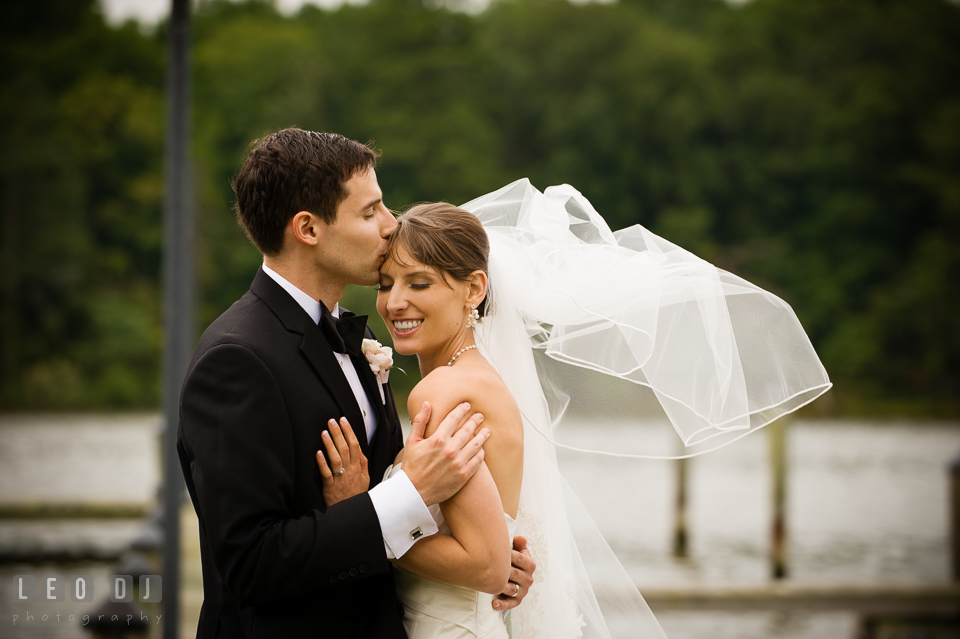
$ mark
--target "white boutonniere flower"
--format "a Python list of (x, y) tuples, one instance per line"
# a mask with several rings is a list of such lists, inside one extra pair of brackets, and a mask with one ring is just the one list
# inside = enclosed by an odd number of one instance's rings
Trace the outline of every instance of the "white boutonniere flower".
[(382, 401), (385, 405), (385, 396), (383, 388), (383, 384), (387, 383), (390, 369), (393, 365), (392, 352), (392, 348), (381, 345), (377, 340), (367, 339), (363, 339), (361, 349), (372, 371), (376, 377), (379, 383), (378, 387), (380, 391)]

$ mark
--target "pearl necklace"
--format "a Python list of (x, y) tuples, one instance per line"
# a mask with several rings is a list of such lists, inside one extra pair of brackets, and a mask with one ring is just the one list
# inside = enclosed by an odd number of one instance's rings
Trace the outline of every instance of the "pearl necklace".
[(465, 352), (472, 349), (478, 349), (476, 344), (464, 348), (459, 350), (450, 360), (447, 364), (447, 366), (452, 366), (458, 357)]

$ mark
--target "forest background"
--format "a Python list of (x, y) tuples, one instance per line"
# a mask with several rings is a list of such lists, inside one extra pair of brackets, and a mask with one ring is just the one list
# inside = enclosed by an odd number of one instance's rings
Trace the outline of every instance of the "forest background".
[[(384, 153), (377, 173), (388, 205), (397, 208), (428, 199), (461, 203), (526, 175), (539, 188), (568, 182), (584, 193), (614, 229), (638, 223), (781, 296), (794, 307), (836, 385), (829, 398), (813, 405), (821, 414), (960, 417), (960, 5), (940, 0), (756, 0), (737, 6), (714, 0), (624, 0), (611, 4), (571, 4), (558, 0), (504, 0), (475, 15), (416, 0), (378, 0), (328, 11), (306, 5), (297, 15), (283, 16), (268, 2), (201, 1), (193, 22), (193, 152), (197, 279), (197, 335), (247, 288), (261, 259), (233, 218), (231, 182), (253, 138), (293, 125), (373, 142)], [(0, 27), (0, 303), (0, 410), (157, 407), (160, 396), (162, 211), (166, 26), (108, 25), (92, 0), (37, 0), (6, 5)], [(343, 305), (373, 315), (371, 326), (385, 336), (370, 289), (349, 289)], [(403, 391), (418, 380), (415, 361), (391, 379)]]

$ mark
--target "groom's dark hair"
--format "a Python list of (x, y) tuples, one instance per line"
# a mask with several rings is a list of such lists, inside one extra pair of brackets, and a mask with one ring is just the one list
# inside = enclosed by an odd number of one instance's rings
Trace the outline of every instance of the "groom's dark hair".
[(379, 153), (370, 146), (361, 144), (336, 133), (320, 133), (288, 128), (251, 142), (248, 155), (232, 185), (236, 196), (234, 210), (249, 239), (264, 255), (275, 256), (282, 251), (286, 224), (299, 211), (310, 211), (329, 225), (336, 220), (338, 207), (347, 195), (343, 185), (355, 175), (375, 166)]

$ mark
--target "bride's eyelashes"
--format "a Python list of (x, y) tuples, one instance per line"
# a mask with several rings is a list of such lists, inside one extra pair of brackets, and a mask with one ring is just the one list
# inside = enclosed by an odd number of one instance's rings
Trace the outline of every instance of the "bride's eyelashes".
[[(410, 284), (410, 288), (417, 290), (423, 290), (428, 288), (432, 285), (429, 283), (413, 283), (415, 284)], [(381, 291), (385, 292), (391, 290), (393, 285), (379, 284), (377, 288), (377, 292)]]

